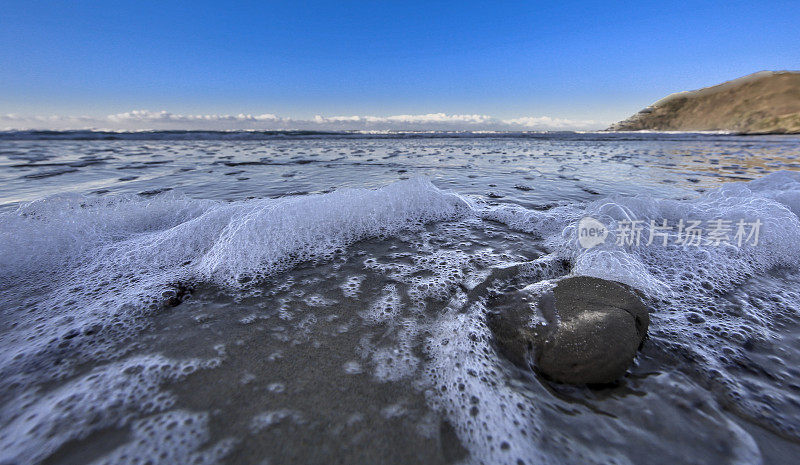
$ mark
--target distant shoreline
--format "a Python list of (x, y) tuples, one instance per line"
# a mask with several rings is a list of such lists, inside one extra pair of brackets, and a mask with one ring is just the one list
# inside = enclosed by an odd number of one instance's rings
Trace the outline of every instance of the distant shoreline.
[(19, 140), (174, 140), (288, 140), (308, 138), (383, 139), (465, 138), (520, 138), (543, 139), (555, 137), (584, 136), (651, 136), (655, 135), (676, 136), (738, 136), (777, 135), (773, 133), (743, 133), (735, 131), (723, 130), (692, 131), (688, 130), (613, 130), (609, 129), (588, 131), (584, 130), (576, 131), (410, 131), (399, 130), (385, 131), (365, 131), (361, 130), (339, 131), (282, 130), (278, 131), (243, 130), (92, 130), (0, 130), (0, 140), (10, 141)]

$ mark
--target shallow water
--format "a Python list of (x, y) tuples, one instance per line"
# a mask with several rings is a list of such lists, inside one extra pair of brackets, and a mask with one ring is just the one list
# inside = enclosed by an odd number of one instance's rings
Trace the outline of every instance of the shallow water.
[[(98, 134), (94, 133), (0, 133), (0, 463), (355, 463), (454, 463), (790, 463), (800, 452), (800, 178), (800, 137), (753, 137), (701, 134), (438, 134), (416, 135), (205, 133)], [(565, 387), (514, 366), (499, 355), (484, 321), (494, 294), (531, 297), (569, 273), (619, 280), (643, 290), (652, 309), (650, 335), (629, 374), (615, 386)], [(632, 219), (677, 222), (681, 219), (762, 221), (759, 243), (736, 246), (616, 245), (614, 232), (603, 245), (587, 250), (579, 246), (576, 225), (586, 215), (612, 228)]]

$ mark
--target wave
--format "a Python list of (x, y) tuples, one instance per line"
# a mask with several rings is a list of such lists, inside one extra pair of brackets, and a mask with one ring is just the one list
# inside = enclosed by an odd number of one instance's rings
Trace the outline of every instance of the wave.
[[(642, 291), (652, 310), (647, 359), (655, 357), (672, 369), (648, 386), (662, 391), (651, 399), (668, 398), (672, 401), (647, 413), (653, 417), (699, 395), (685, 385), (695, 381), (715, 395), (712, 402), (784, 437), (800, 439), (800, 398), (795, 389), (796, 378), (784, 368), (797, 355), (784, 343), (787, 323), (800, 319), (800, 294), (795, 290), (800, 278), (800, 173), (780, 172), (746, 183), (732, 183), (692, 199), (675, 200), (646, 197), (611, 197), (584, 204), (558, 207), (545, 211), (532, 211), (515, 205), (475, 208), (476, 215), (538, 236), (552, 253), (546, 259), (551, 262), (570, 261), (571, 273), (625, 282)], [(602, 450), (600, 444), (615, 427), (599, 425), (601, 421), (592, 416), (584, 425), (579, 415), (562, 431), (551, 426), (569, 405), (548, 414), (550, 393), (531, 396), (510, 386), (505, 369), (494, 353), (484, 315), (489, 311), (482, 302), (458, 302), (432, 331), (428, 344), (431, 367), (426, 371), (435, 388), (434, 404), (449, 417), (462, 441), (468, 446), (476, 462), (511, 464), (523, 459), (552, 463), (614, 463), (618, 450)], [(762, 222), (758, 244), (728, 245), (674, 245), (675, 231), (666, 245), (658, 242), (646, 245), (651, 220), (674, 225), (681, 220)], [(732, 463), (760, 463), (760, 453), (752, 438), (716, 407), (706, 412), (707, 430), (719, 433), (713, 440), (729, 445)], [(611, 230), (605, 242), (588, 250), (580, 245), (579, 226), (583, 217), (593, 217)], [(642, 220), (644, 241), (638, 246), (617, 241), (622, 223)], [(673, 454), (669, 448), (684, 449), (689, 441), (681, 441), (681, 426), (666, 427), (671, 437), (660, 437), (653, 447), (663, 448), (664, 457)], [(568, 430), (585, 430), (583, 441), (570, 441)], [(530, 278), (533, 283), (560, 277), (536, 272)], [(772, 357), (769, 362), (751, 353), (755, 346)], [(525, 290), (535, 295), (543, 286), (536, 285)], [(668, 415), (652, 422), (672, 422)], [(598, 443), (594, 449), (584, 447), (588, 443)], [(652, 425), (641, 425), (646, 432)]]
[[(747, 277), (778, 266), (800, 263), (800, 173), (780, 172), (750, 183), (732, 183), (691, 200), (612, 197), (586, 204), (567, 205), (540, 212), (513, 205), (489, 207), (459, 195), (440, 190), (423, 177), (395, 183), (377, 190), (345, 189), (328, 194), (229, 202), (197, 200), (166, 194), (148, 198), (133, 196), (90, 197), (60, 196), (32, 202), (0, 215), (0, 276), (5, 294), (0, 300), (8, 308), (33, 289), (50, 288), (51, 295), (43, 305), (52, 316), (78, 311), (94, 315), (81, 324), (63, 325), (46, 336), (59, 338), (65, 333), (82, 330), (104, 314), (113, 319), (125, 312), (117, 308), (132, 303), (149, 301), (173, 283), (202, 281), (228, 287), (240, 287), (308, 260), (329, 257), (340, 252), (355, 241), (392, 234), (430, 222), (469, 216), (502, 222), (512, 228), (539, 236), (551, 250), (573, 263), (573, 273), (622, 281), (662, 299), (676, 299), (676, 294), (703, 295), (727, 291)], [(763, 223), (759, 245), (739, 247), (629, 247), (617, 245), (614, 231), (603, 245), (587, 250), (579, 246), (576, 227), (582, 216), (594, 217), (613, 230), (626, 220), (643, 219), (643, 238), (648, 236), (650, 219), (676, 224), (680, 219), (747, 221), (758, 219)]]
[[(691, 199), (664, 199), (649, 197), (612, 197), (540, 211), (513, 205), (491, 206), (436, 187), (427, 179), (419, 178), (394, 183), (377, 190), (344, 189), (327, 194), (228, 202), (189, 199), (167, 193), (149, 198), (130, 196), (103, 197), (61, 196), (36, 201), (0, 215), (0, 306), (6, 310), (5, 321), (14, 321), (0, 331), (0, 398), (4, 403), (25, 392), (25, 388), (67, 375), (71, 367), (51, 362), (67, 354), (76, 362), (116, 358), (113, 347), (142, 330), (142, 318), (155, 311), (178, 283), (208, 282), (232, 289), (247, 289), (253, 283), (310, 260), (328, 260), (357, 241), (421, 229), (428, 223), (463, 219), (500, 222), (541, 241), (553, 259), (571, 262), (571, 273), (624, 281), (643, 291), (652, 307), (651, 344), (666, 357), (681, 358), (675, 365), (689, 376), (700, 376), (733, 410), (785, 436), (800, 437), (791, 378), (772, 372), (771, 384), (743, 382), (734, 360), (746, 360), (745, 346), (780, 339), (778, 320), (798, 317), (800, 294), (774, 282), (733, 300), (721, 299), (740, 291), (748, 280), (781, 268), (796, 274), (800, 256), (800, 173), (778, 172), (749, 183), (731, 183)], [(543, 445), (555, 433), (541, 430), (542, 410), (509, 387), (493, 351), (483, 317), (487, 310), (480, 301), (465, 311), (456, 297), (434, 327), (426, 348), (431, 362), (425, 370), (436, 387), (431, 402), (445, 412), (474, 457), (493, 463), (514, 463), (518, 457), (553, 458)], [(644, 238), (650, 231), (650, 220), (676, 223), (682, 219), (762, 222), (759, 243), (741, 246), (619, 245), (617, 232), (625, 221), (642, 220)], [(612, 231), (604, 243), (588, 250), (580, 246), (579, 223), (587, 215), (604, 224)], [(712, 416), (713, 423), (741, 443), (742, 431), (719, 416)], [(381, 321), (391, 317), (392, 302), (369, 310), (367, 317)], [(572, 456), (591, 457), (590, 451), (571, 451)], [(474, 411), (473, 398), (485, 404)], [(396, 301), (393, 287), (386, 294)], [(516, 410), (504, 406), (530, 405)]]
[(140, 328), (139, 317), (158, 308), (160, 297), (182, 283), (206, 282), (236, 289), (307, 260), (330, 257), (356, 241), (388, 234), (465, 214), (469, 208), (459, 196), (443, 192), (424, 179), (413, 179), (376, 190), (347, 189), (327, 194), (225, 203), (195, 200), (166, 195), (145, 199), (133, 197), (89, 198), (78, 196), (60, 196), (26, 204), (14, 212), (0, 214), (0, 280), (3, 284), (0, 305), (13, 313), (14, 327), (0, 334), (2, 385), (16, 383), (20, 386), (61, 375), (61, 365), (50, 365), (48, 369), (38, 369), (42, 363), (68, 351), (80, 358), (110, 356), (113, 344), (134, 334)]

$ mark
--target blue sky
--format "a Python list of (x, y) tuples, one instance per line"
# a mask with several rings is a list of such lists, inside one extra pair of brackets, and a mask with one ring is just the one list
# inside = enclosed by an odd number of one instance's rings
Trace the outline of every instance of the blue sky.
[(284, 2), (183, 2), (163, 1), (65, 2), (4, 0), (0, 15), (0, 115), (7, 115), (0, 127), (37, 116), (40, 126), (67, 124), (58, 117), (85, 117), (68, 124), (101, 124), (110, 116), (140, 110), (131, 120), (170, 119), (175, 124), (193, 125), (191, 115), (251, 115), (273, 114), (280, 121), (311, 121), (339, 116), (482, 115), (494, 122), (546, 117), (556, 121), (601, 125), (620, 119), (671, 92), (706, 86), (764, 69), (800, 69), (800, 5), (796, 2), (593, 2), (415, 2), (288, 1)]

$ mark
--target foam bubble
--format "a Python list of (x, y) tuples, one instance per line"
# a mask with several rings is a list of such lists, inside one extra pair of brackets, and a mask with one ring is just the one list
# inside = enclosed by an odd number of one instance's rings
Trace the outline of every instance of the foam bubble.
[(105, 427), (124, 427), (135, 415), (157, 412), (171, 407), (175, 398), (168, 392), (159, 390), (160, 385), (168, 381), (181, 378), (209, 364), (195, 360), (181, 361), (170, 360), (159, 355), (135, 357), (98, 368), (85, 375), (46, 393), (28, 392), (5, 404), (1, 415), (8, 420), (0, 433), (0, 444), (6, 458), (19, 463), (37, 463), (52, 453), (69, 440), (83, 438), (92, 432)]
[(340, 287), (343, 293), (346, 297), (353, 298), (357, 298), (359, 294), (361, 289), (361, 285), (366, 276), (364, 275), (350, 276)]
[[(515, 228), (540, 233), (554, 256), (573, 262), (571, 273), (621, 281), (645, 292), (652, 307), (650, 343), (673, 361), (669, 362), (710, 384), (719, 392), (718, 401), (782, 435), (800, 437), (798, 427), (800, 398), (792, 392), (790, 380), (782, 381), (780, 365), (766, 363), (758, 369), (777, 386), (768, 397), (763, 394), (764, 386), (742, 376), (753, 364), (751, 351), (743, 347), (756, 343), (769, 344), (782, 338), (781, 320), (787, 312), (797, 319), (800, 299), (785, 294), (787, 280), (769, 292), (787, 297), (782, 303), (760, 298), (762, 305), (755, 305), (749, 300), (771, 286), (762, 282), (749, 288), (749, 294), (733, 305), (726, 304), (749, 281), (781, 269), (795, 270), (800, 259), (800, 180), (800, 173), (779, 172), (749, 183), (730, 183), (695, 198), (678, 200), (648, 197), (610, 197), (587, 204), (540, 212), (506, 208), (484, 212), (483, 216), (503, 221)], [(699, 247), (675, 245), (676, 231), (671, 232), (666, 247), (659, 239), (648, 245), (651, 220), (675, 225), (681, 220), (701, 220), (704, 226), (714, 220), (761, 222), (758, 244), (746, 240), (742, 244), (718, 245), (703, 243)], [(578, 219), (588, 215), (605, 224), (611, 232), (604, 243), (589, 249), (580, 248), (578, 237)], [(641, 245), (617, 245), (616, 234), (623, 221), (643, 220)]]
[(458, 196), (443, 193), (426, 180), (418, 179), (395, 183), (378, 190), (350, 189), (338, 191), (329, 194), (280, 200), (250, 202), (238, 211), (198, 261), (198, 271), (209, 279), (230, 284), (252, 275), (268, 275), (298, 262), (333, 253), (357, 240), (396, 233), (402, 230), (432, 221), (454, 218), (466, 212), (466, 206)]
[[(485, 318), (486, 309), (480, 301), (464, 306), (467, 296), (457, 295), (432, 330), (424, 348), (431, 361), (423, 370), (431, 387), (426, 392), (426, 397), (432, 406), (444, 414), (470, 453), (467, 463), (526, 464), (549, 463), (624, 464), (650, 460), (673, 463), (701, 457), (738, 464), (760, 463), (761, 457), (756, 441), (717, 407), (710, 394), (679, 375), (669, 374), (640, 381), (645, 386), (630, 386), (630, 393), (647, 392), (647, 396), (617, 394), (608, 396), (587, 394), (588, 399), (569, 402), (570, 389), (564, 389), (559, 396), (553, 396), (553, 389), (520, 377), (520, 373), (497, 356)], [(709, 453), (709, 443), (717, 444), (718, 450)]]
[(302, 415), (298, 412), (288, 409), (279, 409), (281, 410), (276, 410), (259, 413), (253, 417), (250, 424), (250, 428), (252, 432), (257, 433), (276, 425), (286, 420), (298, 423), (302, 421)]
[(395, 319), (400, 313), (403, 304), (396, 285), (391, 284), (384, 287), (381, 295), (377, 301), (372, 304), (369, 310), (362, 315), (368, 322), (377, 323)]
[[(179, 303), (178, 294), (190, 292), (185, 283), (208, 282), (238, 289), (306, 260), (329, 258), (357, 240), (393, 234), (433, 221), (454, 218), (467, 213), (466, 205), (459, 196), (441, 191), (424, 178), (395, 183), (378, 190), (346, 189), (323, 195), (230, 202), (197, 201), (167, 195), (147, 199), (123, 196), (95, 200), (78, 196), (63, 196), (30, 203), (0, 217), (0, 280), (3, 285), (0, 301), (9, 325), (0, 335), (0, 385), (23, 386), (69, 374), (73, 366), (89, 359), (109, 359), (118, 355), (115, 348), (146, 326), (148, 320), (141, 318), (172, 302)], [(306, 301), (310, 305), (328, 305), (332, 303), (312, 296)]]
[(132, 441), (116, 449), (107, 455), (93, 462), (92, 465), (130, 465), (147, 463), (155, 465), (182, 464), (211, 465), (219, 463), (231, 450), (235, 443), (234, 439), (224, 439), (205, 449), (201, 449), (209, 440), (208, 413), (195, 413), (179, 410), (175, 410), (133, 422), (132, 429)]
[[(369, 325), (387, 325), (384, 340), (363, 343), (362, 362), (378, 381), (409, 379), (423, 371), (432, 388), (427, 394), (431, 404), (446, 414), (475, 460), (490, 463), (546, 462), (565, 457), (584, 462), (623, 463), (626, 458), (607, 451), (601, 454), (557, 431), (544, 431), (546, 409), (523, 394), (492, 347), (481, 302), (470, 302), (466, 294), (487, 274), (479, 269), (508, 262), (493, 251), (462, 250), (456, 241), (441, 246), (447, 228), (432, 232), (422, 230), (423, 223), (459, 218), (461, 226), (480, 219), (501, 222), (539, 238), (551, 254), (531, 262), (514, 265), (532, 293), (568, 271), (566, 261), (573, 264), (572, 272), (626, 282), (646, 292), (654, 309), (651, 346), (678, 359), (674, 364), (726, 393), (717, 399), (787, 436), (798, 437), (796, 407), (800, 402), (791, 392), (792, 376), (784, 376), (768, 361), (758, 364), (779, 381), (747, 380), (732, 366), (755, 367), (741, 347), (749, 343), (769, 344), (782, 338), (776, 320), (797, 318), (799, 296), (779, 287), (737, 295), (739, 286), (778, 267), (796, 267), (800, 253), (800, 176), (780, 173), (751, 183), (728, 185), (692, 199), (676, 200), (645, 197), (616, 197), (541, 211), (514, 206), (486, 206), (440, 191), (423, 179), (397, 183), (378, 190), (344, 190), (324, 195), (225, 203), (162, 196), (149, 199), (119, 197), (103, 200), (63, 197), (30, 204), (0, 217), (0, 271), (4, 330), (0, 330), (0, 384), (8, 393), (4, 409), (16, 408), (8, 399), (21, 399), (19, 412), (41, 412), (32, 418), (10, 410), (13, 420), (0, 439), (20, 462), (35, 461), (91, 428), (80, 429), (89, 407), (69, 407), (77, 422), (66, 426), (66, 413), (57, 413), (52, 424), (40, 419), (44, 412), (62, 405), (81, 405), (95, 393), (135, 392), (119, 412), (108, 406), (107, 421), (130, 421), (131, 415), (168, 409), (172, 397), (153, 389), (170, 376), (141, 379), (125, 372), (128, 361), (110, 364), (46, 394), (23, 394), (44, 381), (67, 378), (82, 361), (120, 358), (119, 346), (147, 325), (147, 316), (163, 307), (162, 295), (188, 282), (207, 281), (237, 290), (303, 261), (330, 258), (358, 240), (413, 231), (412, 253), (396, 253), (388, 265), (369, 258), (364, 265), (390, 280), (373, 308), (362, 315)], [(616, 246), (613, 234), (604, 245), (585, 251), (577, 243), (576, 223), (587, 214), (612, 227), (627, 219), (758, 219), (764, 222), (759, 246), (730, 247)], [(294, 315), (290, 300), (282, 296), (275, 301), (280, 318), (296, 321), (300, 335), (309, 339), (320, 324), (313, 313)], [(179, 449), (193, 455), (205, 442), (202, 428), (181, 436)], [(144, 450), (161, 450), (149, 441), (157, 427), (137, 422), (134, 441)], [(319, 294), (303, 293), (294, 297), (319, 311), (334, 302)], [(367, 294), (359, 274), (342, 286), (345, 299)], [(420, 326), (422, 308), (438, 321), (430, 328)], [(290, 290), (294, 278), (282, 276), (275, 289)], [(27, 443), (13, 431), (42, 431)], [(737, 429), (716, 419), (715, 424), (735, 437)], [(430, 334), (424, 353), (428, 358), (420, 357), (419, 342)], [(356, 373), (362, 366), (344, 364), (345, 373)], [(563, 455), (551, 448), (566, 444), (570, 447)], [(183, 367), (165, 370), (178, 377)], [(124, 386), (104, 388), (116, 379)], [(721, 298), (737, 300), (729, 306), (720, 302)], [(138, 407), (142, 396), (154, 401)], [(126, 382), (141, 386), (140, 394)], [(283, 387), (272, 385), (277, 396)]]
[(395, 381), (410, 377), (415, 374), (420, 363), (419, 358), (415, 352), (417, 342), (419, 334), (419, 327), (413, 319), (404, 319), (395, 322), (399, 329), (395, 333), (390, 345), (373, 348), (370, 355), (374, 366), (373, 377), (380, 382)]
[(433, 336), (428, 340), (426, 350), (433, 360), (426, 368), (426, 374), (433, 388), (425, 394), (433, 407), (444, 413), (453, 425), (460, 439), (469, 450), (474, 463), (516, 464), (523, 463), (546, 463), (548, 458), (531, 439), (541, 433), (541, 427), (536, 420), (537, 408), (502, 382), (497, 358), (490, 344), (491, 337), (483, 319), (484, 308), (478, 304), (473, 304), (464, 313), (451, 308), (432, 330)]

